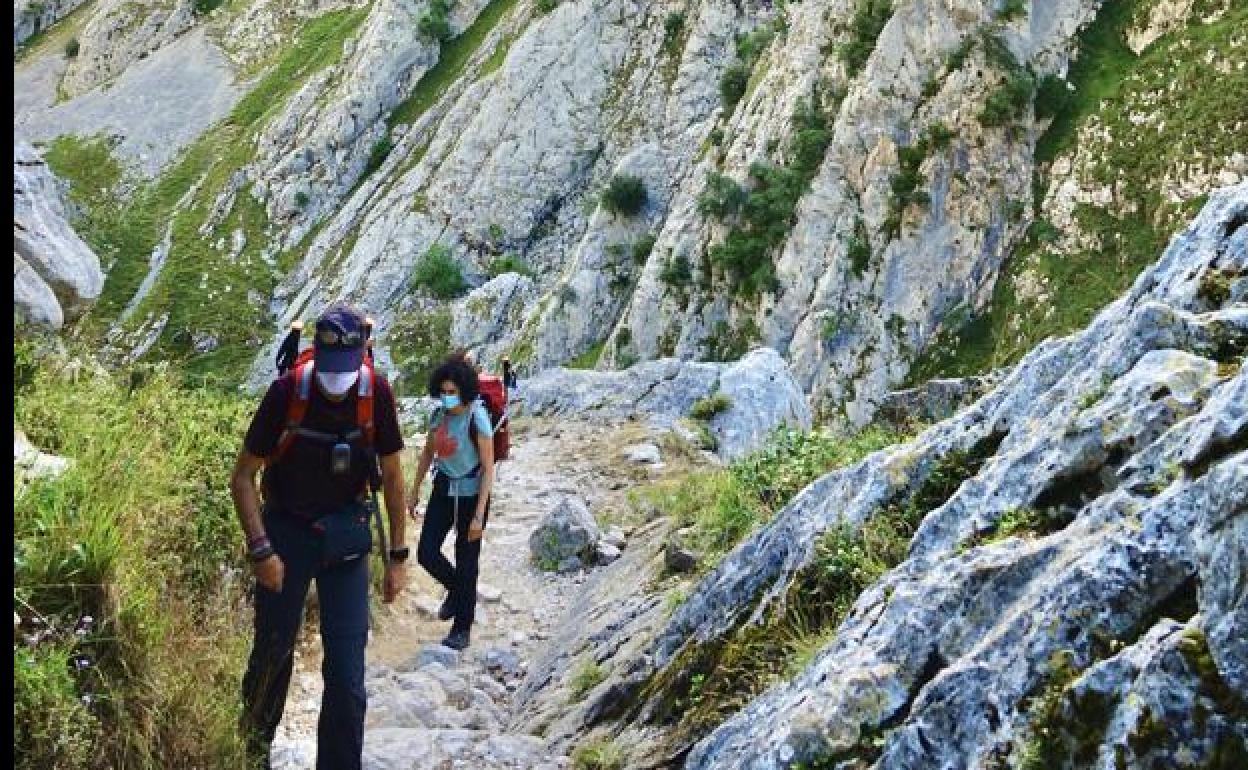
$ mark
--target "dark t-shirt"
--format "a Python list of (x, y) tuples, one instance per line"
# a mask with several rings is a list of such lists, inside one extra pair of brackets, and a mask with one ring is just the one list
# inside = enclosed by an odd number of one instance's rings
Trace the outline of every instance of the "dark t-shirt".
[[(368, 478), (368, 467), (362, 441), (353, 443), (351, 465), (348, 474), (336, 476), (331, 473), (331, 443), (298, 436), (278, 463), (265, 467), (263, 482), (266, 503), (281, 511), (305, 518), (314, 518), (341, 508), (364, 493)], [(245, 450), (255, 455), (267, 458), (275, 449), (285, 426), (288, 404), (294, 385), (293, 377), (285, 376), (272, 383), (253, 418), (244, 441)], [(300, 426), (313, 431), (342, 435), (357, 427), (357, 388), (353, 387), (346, 398), (336, 403), (327, 399), (313, 382), (308, 410)], [(378, 373), (375, 377), (374, 416), (375, 431), (374, 448), (379, 457), (403, 450), (404, 443), (399, 429), (393, 393), (385, 378)]]

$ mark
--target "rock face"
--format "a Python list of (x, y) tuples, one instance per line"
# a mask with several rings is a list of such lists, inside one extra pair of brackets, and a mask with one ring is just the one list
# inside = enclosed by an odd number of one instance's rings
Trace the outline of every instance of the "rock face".
[(14, 46), (20, 45), (36, 33), (46, 29), (84, 3), (86, 0), (14, 0), (13, 20), (14, 24)]
[(68, 95), (75, 96), (86, 92), (121, 73), (132, 63), (153, 53), (189, 29), (194, 22), (194, 0), (149, 0), (138, 4), (130, 0), (102, 0), (79, 35), (80, 50), (70, 64), (61, 82), (62, 87)]
[(572, 560), (577, 560), (584, 565), (592, 564), (596, 545), (600, 537), (600, 531), (596, 521), (583, 502), (575, 497), (564, 497), (532, 532), (529, 539), (530, 548), (534, 561), (541, 565), (560, 565)]
[[(1239, 572), (1248, 548), (1248, 373), (1241, 369), (1248, 346), (1248, 184), (1214, 193), (1198, 221), (1174, 240), (1160, 261), (1083, 332), (1036, 348), (983, 399), (914, 440), (817, 480), (703, 580), (660, 635), (651, 653), (660, 669), (782, 607), (792, 579), (816, 560), (821, 535), (843, 524), (856, 528), (913, 494), (952, 452), (972, 452), (981, 457), (952, 494), (925, 514), (904, 560), (863, 592), (829, 641), (801, 673), (760, 695), (692, 748), (686, 768), (779, 768), (833, 757), (865, 759), (882, 768), (962, 767), (1049, 749), (1067, 757), (1081, 735), (1097, 756), (1124, 756), (1128, 767), (1207, 762), (1217, 755), (1243, 757), (1248, 731), (1243, 693), (1248, 691), (1248, 606)], [(1044, 526), (1012, 527), (1021, 510), (1037, 514)]]
[(69, 468), (71, 463), (69, 459), (42, 452), (33, 446), (22, 431), (14, 429), (14, 453), (15, 489), (22, 489), (31, 480), (59, 475)]
[(59, 329), (64, 321), (77, 319), (100, 294), (104, 278), (97, 256), (78, 236), (66, 221), (66, 208), (55, 178), (41, 158), (30, 145), (22, 143), (15, 146), (14, 169), (14, 321), (29, 322)]
[(553, 369), (523, 383), (526, 411), (538, 415), (574, 414), (595, 419), (623, 419), (631, 417), (656, 417), (681, 418), (689, 415), (698, 401), (719, 394), (728, 399), (726, 408), (709, 418), (708, 427), (717, 444), (717, 452), (726, 459), (733, 459), (761, 446), (772, 431), (783, 426), (808, 430), (813, 420), (803, 395), (783, 359), (772, 349), (757, 349), (734, 363), (720, 364), (664, 359), (635, 365), (624, 371), (608, 372)]

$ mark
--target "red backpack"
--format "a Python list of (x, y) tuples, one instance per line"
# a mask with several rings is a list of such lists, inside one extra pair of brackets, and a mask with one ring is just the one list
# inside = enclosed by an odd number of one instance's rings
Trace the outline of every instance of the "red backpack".
[[(312, 382), (314, 378), (314, 362), (312, 356), (312, 348), (308, 348), (300, 354), (294, 367), (283, 376), (293, 379), (291, 396), (288, 401), (285, 426), (274, 451), (267, 459), (267, 464), (273, 464), (281, 458), (299, 436), (303, 435), (324, 440), (324, 436), (300, 428), (310, 403)], [(357, 384), (357, 426), (364, 444), (371, 447), (375, 437), (374, 406), (375, 378), (371, 357), (366, 357)]]
[[(510, 446), (509, 419), (507, 412), (507, 395), (502, 379), (496, 375), (479, 374), (479, 396), (488, 413), (493, 432), (494, 461), (500, 462), (508, 459)], [(469, 422), (471, 438), (475, 443), (476, 437), (476, 429), (474, 420)]]

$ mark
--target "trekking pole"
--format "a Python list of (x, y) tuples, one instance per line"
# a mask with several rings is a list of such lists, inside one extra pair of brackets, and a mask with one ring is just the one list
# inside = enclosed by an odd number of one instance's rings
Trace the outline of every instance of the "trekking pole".
[(383, 563), (387, 568), (390, 563), (389, 551), (386, 531), (381, 514), (377, 491), (380, 484), (380, 469), (375, 455), (371, 459), (369, 484), (373, 511), (377, 526)]

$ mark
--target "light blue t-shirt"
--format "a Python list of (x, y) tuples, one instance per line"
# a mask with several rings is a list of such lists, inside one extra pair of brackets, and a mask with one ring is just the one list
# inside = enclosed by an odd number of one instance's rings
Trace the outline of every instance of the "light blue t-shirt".
[(469, 431), (469, 418), (476, 420), (477, 435), (488, 439), (493, 437), (493, 430), (488, 413), (483, 404), (475, 402), (471, 408), (458, 415), (452, 414), (440, 407), (431, 415), (430, 428), (435, 450), (435, 465), (439, 471), (450, 478), (450, 494), (454, 496), (475, 496), (479, 490), (480, 474), (473, 472), (480, 463), (479, 453), (472, 441)]

